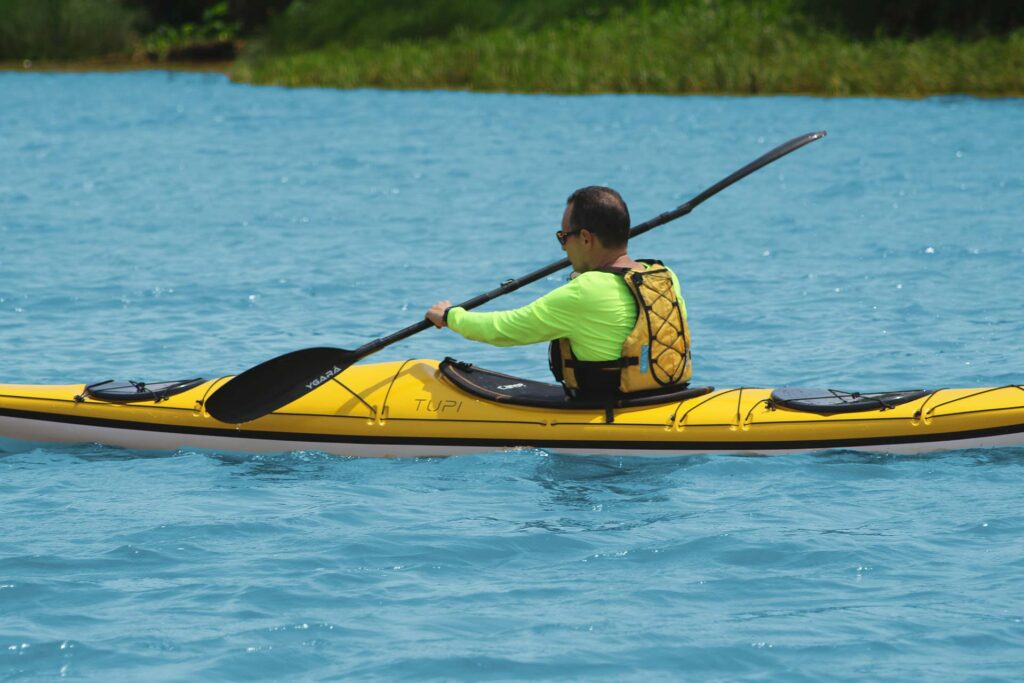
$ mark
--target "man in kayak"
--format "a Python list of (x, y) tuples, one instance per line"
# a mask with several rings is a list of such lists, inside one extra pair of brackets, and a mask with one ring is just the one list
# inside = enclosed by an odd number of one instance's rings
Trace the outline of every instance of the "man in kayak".
[(518, 309), (481, 313), (468, 311), (444, 299), (427, 310), (426, 318), (439, 328), (446, 326), (466, 338), (499, 346), (511, 346), (551, 341), (551, 370), (571, 394), (619, 394), (677, 389), (685, 385), (692, 375), (686, 311), (676, 275), (657, 261), (635, 260), (626, 253), (631, 223), (627, 207), (619, 193), (610, 188), (593, 186), (579, 189), (568, 198), (557, 237), (575, 271), (569, 282)]

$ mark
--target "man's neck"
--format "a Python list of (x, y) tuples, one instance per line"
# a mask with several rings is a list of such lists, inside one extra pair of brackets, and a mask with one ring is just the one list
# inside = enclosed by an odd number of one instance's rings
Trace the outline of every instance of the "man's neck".
[(609, 268), (628, 268), (633, 269), (643, 266), (629, 256), (625, 249), (607, 253), (596, 260), (598, 264), (591, 270), (599, 270)]

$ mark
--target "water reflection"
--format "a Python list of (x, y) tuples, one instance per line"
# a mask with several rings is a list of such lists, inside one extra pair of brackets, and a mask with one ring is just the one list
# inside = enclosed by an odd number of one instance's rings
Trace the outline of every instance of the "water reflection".
[(138, 460), (154, 460), (176, 458), (186, 454), (181, 451), (172, 452), (166, 451), (144, 451), (92, 443), (67, 445), (63, 444), (45, 444), (22, 442), (9, 442), (0, 447), (0, 459), (7, 459), (17, 456), (29, 458), (38, 457), (48, 460), (56, 458), (60, 460), (70, 459), (87, 462), (98, 462), (109, 461), (118, 462)]
[(695, 512), (680, 505), (676, 491), (688, 488), (688, 480), (680, 475), (707, 462), (709, 458), (705, 456), (659, 459), (623, 457), (588, 457), (547, 455), (538, 460), (526, 478), (535, 484), (543, 494), (538, 504), (545, 510), (569, 512), (571, 516), (554, 519), (532, 520), (523, 527), (562, 531), (581, 530), (626, 530), (691, 516)]
[(984, 448), (913, 454), (881, 453), (852, 450), (838, 450), (824, 451), (810, 455), (814, 464), (823, 465), (874, 465), (887, 466), (899, 463), (934, 463), (961, 464), (970, 466), (989, 465), (1024, 465), (1024, 447), (1002, 447), (1000, 448)]
[(204, 453), (210, 460), (221, 466), (232, 468), (231, 476), (280, 481), (296, 481), (338, 479), (344, 479), (345, 468), (339, 466), (356, 458), (337, 456), (317, 451), (293, 451), (292, 452), (265, 454), (219, 453)]
[(1024, 466), (1024, 447), (1005, 447), (1003, 448), (979, 449), (970, 449), (944, 454), (955, 459), (968, 466)]

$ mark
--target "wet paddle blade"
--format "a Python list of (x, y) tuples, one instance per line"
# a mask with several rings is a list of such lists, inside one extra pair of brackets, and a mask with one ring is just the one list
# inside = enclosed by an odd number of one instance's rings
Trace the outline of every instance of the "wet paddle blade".
[(352, 351), (326, 347), (316, 347), (290, 352), (267, 361), (236, 376), (214, 392), (207, 400), (205, 406), (210, 415), (223, 422), (236, 424), (254, 420), (294, 401), (340, 373), (359, 358)]

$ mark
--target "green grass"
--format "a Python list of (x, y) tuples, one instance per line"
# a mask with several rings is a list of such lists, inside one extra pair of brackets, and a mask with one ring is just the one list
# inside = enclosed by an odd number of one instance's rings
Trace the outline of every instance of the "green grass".
[(0, 60), (66, 60), (91, 58), (99, 56), (130, 54), (136, 39), (133, 27), (136, 14), (125, 8), (116, 0), (0, 0)]
[(234, 67), (233, 77), (244, 82), (297, 86), (469, 89), (487, 91), (584, 93), (613, 92), (714, 93), (808, 93), (830, 95), (922, 96), (943, 93), (967, 93), (979, 95), (1024, 95), (1024, 29), (1004, 36), (965, 42), (937, 34), (917, 41), (884, 38), (860, 42), (806, 24), (799, 14), (787, 10), (786, 3), (754, 3), (708, 2), (630, 11), (612, 9), (601, 22), (575, 18), (532, 30), (506, 27), (480, 33), (457, 28), (445, 37), (370, 45), (336, 44), (292, 54), (256, 49)]

